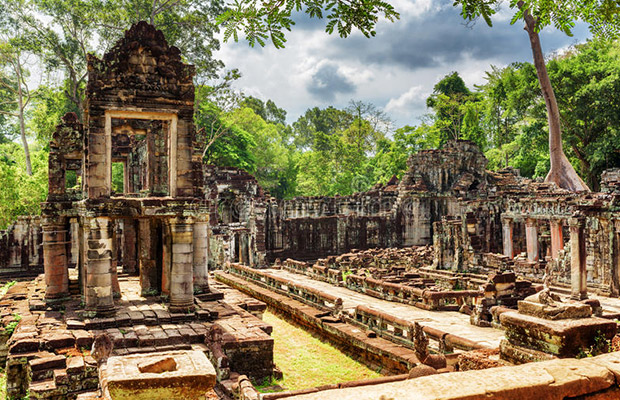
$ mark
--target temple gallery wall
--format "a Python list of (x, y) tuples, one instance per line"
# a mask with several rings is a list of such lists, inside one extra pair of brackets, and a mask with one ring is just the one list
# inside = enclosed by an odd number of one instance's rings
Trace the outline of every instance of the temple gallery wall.
[[(605, 171), (599, 193), (574, 193), (521, 177), (516, 170), (489, 171), (483, 154), (471, 141), (450, 141), (442, 149), (420, 151), (410, 157), (403, 177), (350, 196), (275, 199), (263, 190), (252, 175), (239, 169), (203, 164), (194, 125), (194, 70), (154, 27), (142, 21), (131, 28), (102, 59), (89, 55), (86, 111), (83, 124), (74, 113), (61, 118), (49, 146), (49, 194), (40, 216), (21, 217), (0, 235), (0, 278), (18, 281), (1, 300), (0, 358), (6, 362), (8, 396), (48, 399), (203, 398), (215, 388), (216, 398), (413, 398), (402, 393), (420, 393), (423, 398), (472, 399), (492, 394), (497, 398), (620, 398), (618, 354), (608, 352), (618, 345), (616, 322), (620, 311), (620, 170)], [(295, 392), (258, 395), (255, 383), (283, 374), (274, 363), (273, 328), (260, 319), (267, 306), (386, 376), (373, 381), (347, 382)], [(514, 374), (524, 377), (518, 384), (509, 377)], [(518, 365), (537, 362), (530, 370)]]

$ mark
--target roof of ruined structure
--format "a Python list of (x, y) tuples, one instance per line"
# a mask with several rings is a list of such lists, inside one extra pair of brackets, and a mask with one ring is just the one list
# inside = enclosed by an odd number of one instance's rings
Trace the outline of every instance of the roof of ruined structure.
[[(132, 87), (144, 90), (161, 90), (162, 85), (168, 85), (168, 89), (173, 88), (179, 88), (177, 84), (191, 84), (194, 73), (194, 66), (183, 63), (180, 50), (174, 46), (170, 46), (166, 40), (162, 31), (144, 21), (140, 21), (132, 26), (116, 44), (100, 59), (93, 55), (88, 55), (89, 71), (89, 91), (103, 86), (120, 88), (127, 87)], [(158, 77), (162, 79), (152, 79)]]

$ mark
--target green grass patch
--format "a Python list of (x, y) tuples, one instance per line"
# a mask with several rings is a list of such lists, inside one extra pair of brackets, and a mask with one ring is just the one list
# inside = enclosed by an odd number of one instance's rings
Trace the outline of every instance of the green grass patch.
[(7, 398), (6, 393), (6, 375), (5, 370), (0, 368), (0, 399), (5, 399)]
[(283, 373), (283, 380), (265, 382), (257, 388), (260, 390), (277, 384), (288, 390), (302, 389), (348, 381), (375, 378), (381, 375), (344, 354), (330, 344), (323, 342), (304, 330), (289, 323), (270, 312), (265, 312), (263, 320), (273, 326), (274, 350), (274, 360), (276, 364)]
[(16, 281), (8, 281), (10, 282), (6, 282), (1, 288), (0, 286), (0, 297), (4, 296), (9, 289), (17, 283)]

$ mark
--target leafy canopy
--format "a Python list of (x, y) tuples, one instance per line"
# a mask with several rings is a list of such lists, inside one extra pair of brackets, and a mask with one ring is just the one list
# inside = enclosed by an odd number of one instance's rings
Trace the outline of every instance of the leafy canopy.
[(232, 37), (235, 41), (239, 41), (239, 31), (243, 32), (252, 48), (257, 44), (264, 46), (269, 39), (277, 48), (283, 48), (286, 41), (284, 30), (289, 31), (295, 23), (292, 18), (293, 14), (303, 12), (311, 18), (327, 18), (326, 32), (331, 34), (336, 30), (341, 37), (349, 37), (354, 27), (367, 37), (376, 36), (375, 27), (381, 17), (392, 22), (399, 18), (399, 14), (389, 2), (378, 0), (232, 0), (227, 10), (218, 17), (218, 22), (225, 24), (224, 41), (228, 41)]
[[(620, 31), (620, 2), (613, 0), (584, 0), (580, 1), (568, 0), (510, 0), (509, 7), (516, 10), (510, 24), (524, 19), (525, 12), (529, 12), (535, 19), (536, 25), (535, 29), (537, 33), (547, 26), (552, 26), (570, 36), (577, 20), (581, 20), (589, 24), (591, 32), (599, 37), (608, 38), (615, 37)], [(492, 26), (491, 18), (497, 11), (503, 0), (454, 0), (453, 6), (462, 6), (461, 16), (465, 19), (472, 21), (482, 17), (488, 25)]]

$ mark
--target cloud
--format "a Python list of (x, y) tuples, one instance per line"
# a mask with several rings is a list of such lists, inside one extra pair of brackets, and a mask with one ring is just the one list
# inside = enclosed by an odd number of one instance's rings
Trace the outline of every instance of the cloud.
[[(531, 53), (527, 36), (519, 23), (511, 26), (508, 21), (498, 19), (492, 28), (481, 20), (472, 25), (467, 25), (459, 13), (459, 9), (455, 7), (441, 7), (389, 24), (381, 24), (376, 37), (370, 40), (360, 35), (355, 35), (345, 40), (337, 41), (328, 50), (330, 59), (357, 59), (367, 64), (386, 65), (397, 65), (413, 71), (423, 68), (438, 67), (448, 65), (456, 65), (467, 56), (476, 59), (498, 59), (508, 63), (517, 59), (530, 59)], [(564, 45), (568, 39), (565, 35), (548, 28), (542, 35), (542, 42), (546, 49), (552, 49)]]
[(422, 103), (424, 105), (425, 99), (430, 95), (424, 91), (422, 85), (413, 86), (396, 98), (391, 98), (388, 102), (384, 110), (389, 113), (394, 112), (404, 114), (412, 108), (419, 108)]
[(355, 92), (356, 88), (354, 84), (342, 73), (339, 71), (338, 66), (330, 63), (323, 63), (312, 76), (310, 80), (306, 85), (306, 90), (313, 96), (318, 99), (323, 100), (333, 101), (337, 94), (351, 94)]
[[(391, 113), (397, 125), (413, 124), (426, 113), (425, 99), (437, 82), (452, 71), (457, 71), (471, 89), (474, 84), (484, 83), (484, 71), (489, 70), (491, 64), (502, 67), (512, 62), (532, 62), (532, 56), (527, 35), (518, 21), (514, 26), (508, 22), (514, 11), (501, 9), (491, 29), (482, 20), (470, 27), (466, 26), (456, 7), (446, 0), (395, 0), (391, 2), (401, 14), (401, 19), (393, 23), (380, 22), (376, 30), (378, 35), (369, 39), (354, 31), (349, 38), (340, 38), (337, 34), (329, 35), (324, 32), (326, 20), (311, 20), (307, 17), (297, 18), (298, 24), (287, 34), (286, 49), (275, 49), (271, 44), (262, 49), (251, 49), (244, 43), (224, 43), (218, 54), (225, 62), (228, 68), (238, 67), (244, 76), (235, 84), (237, 88), (249, 94), (258, 94), (263, 100), (272, 99), (278, 106), (288, 110), (287, 121), (292, 123), (309, 108), (334, 106), (343, 109), (351, 98), (373, 103)], [(543, 50), (548, 53), (588, 37), (587, 27), (579, 23), (574, 30), (575, 37), (571, 38), (552, 28), (546, 28), (541, 35)]]

